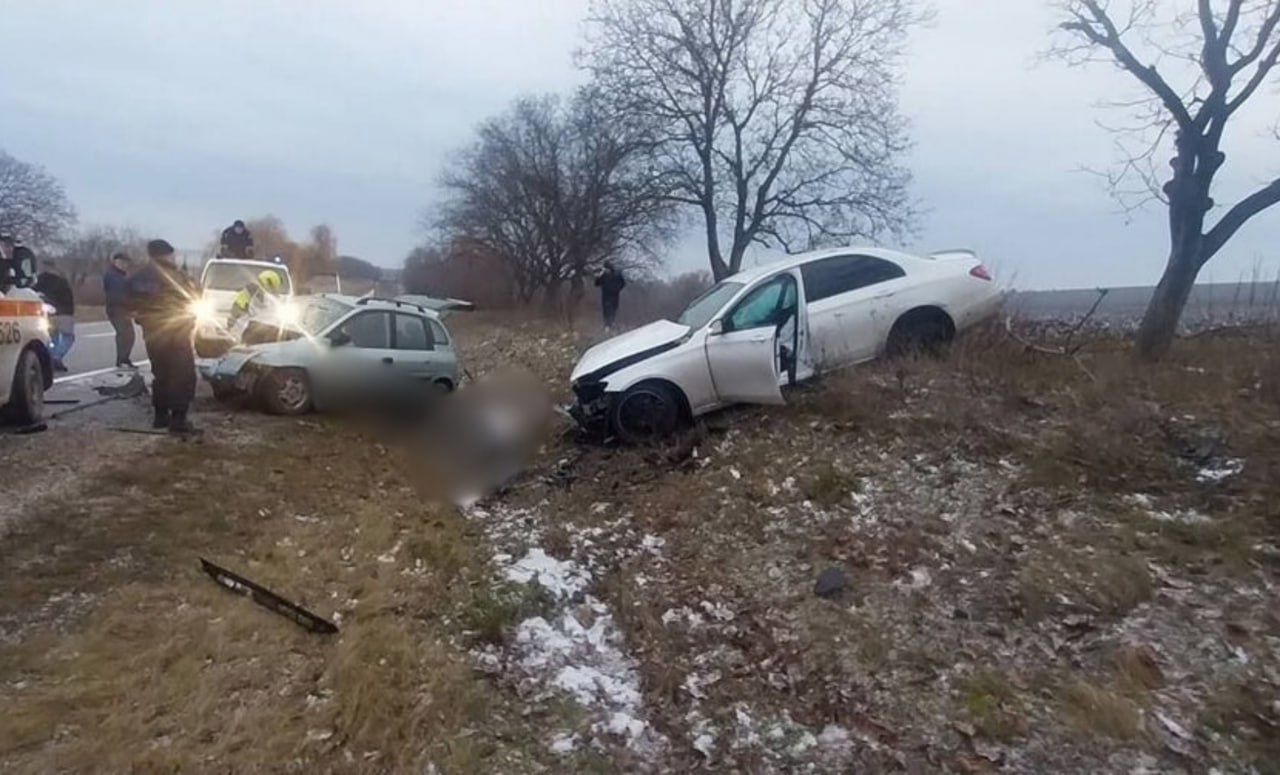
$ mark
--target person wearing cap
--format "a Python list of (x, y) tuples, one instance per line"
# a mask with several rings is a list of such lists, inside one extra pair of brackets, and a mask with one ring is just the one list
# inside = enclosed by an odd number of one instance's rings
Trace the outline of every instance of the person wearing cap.
[(121, 252), (112, 256), (110, 263), (103, 276), (103, 284), (106, 313), (115, 333), (116, 356), (116, 368), (136, 369), (130, 358), (135, 342), (134, 321), (129, 309), (128, 290), (128, 269), (132, 262), (128, 254)]
[(254, 248), (252, 236), (242, 220), (237, 219), (232, 226), (224, 230), (221, 235), (219, 256), (226, 258), (249, 259), (253, 257)]
[(147, 243), (148, 264), (129, 277), (127, 287), (130, 309), (142, 329), (144, 342), (153, 373), (152, 396), (154, 411), (153, 428), (164, 429), (176, 434), (188, 434), (196, 431), (188, 416), (196, 385), (195, 362), (192, 342), (195, 324), (192, 302), (200, 295), (194, 284), (184, 276), (176, 264), (174, 248), (166, 240), (156, 239)]
[(62, 275), (54, 261), (47, 259), (42, 262), (42, 271), (37, 275), (33, 290), (44, 298), (46, 302), (54, 308), (50, 321), (50, 357), (55, 371), (64, 372), (68, 370), (64, 363), (64, 359), (75, 341), (74, 313), (75, 309), (72, 287), (66, 278)]

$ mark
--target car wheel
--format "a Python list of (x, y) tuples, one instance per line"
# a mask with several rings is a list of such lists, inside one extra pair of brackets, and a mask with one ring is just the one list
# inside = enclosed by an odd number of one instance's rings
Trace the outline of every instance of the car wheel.
[(915, 354), (940, 355), (953, 336), (951, 327), (946, 319), (935, 315), (925, 314), (908, 314), (897, 321), (890, 332), (886, 347), (886, 354), (892, 357), (910, 356)]
[(261, 397), (269, 413), (283, 415), (299, 415), (308, 412), (312, 404), (311, 389), (307, 373), (301, 369), (291, 368), (282, 368), (269, 371), (262, 377), (259, 388)]
[(610, 425), (615, 435), (627, 444), (642, 444), (658, 440), (672, 435), (679, 429), (682, 415), (680, 398), (671, 386), (658, 382), (646, 382), (634, 386), (612, 400), (610, 412)]
[(8, 410), (12, 420), (19, 425), (35, 425), (43, 420), (44, 412), (44, 372), (39, 358), (35, 351), (28, 349), (22, 352), (16, 365)]

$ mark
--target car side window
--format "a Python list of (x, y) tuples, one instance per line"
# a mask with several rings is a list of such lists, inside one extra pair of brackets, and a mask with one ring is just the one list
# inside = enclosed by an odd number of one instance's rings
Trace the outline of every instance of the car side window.
[(390, 349), (391, 345), (390, 330), (390, 314), (383, 312), (362, 312), (349, 319), (342, 327), (351, 338), (353, 346), (360, 348), (377, 349)]
[(749, 292), (734, 308), (732, 312), (726, 317), (725, 331), (737, 331), (763, 327), (773, 327), (782, 322), (781, 314), (794, 305), (796, 292), (794, 279), (789, 275), (781, 275)]
[(395, 314), (395, 350), (433, 350), (433, 344), (424, 319), (420, 317), (403, 314)]
[(429, 320), (432, 337), (434, 342), (440, 344), (447, 346), (451, 343), (447, 332), (441, 324), (434, 320)]
[(805, 285), (805, 297), (807, 302), (812, 302), (905, 276), (905, 271), (895, 263), (870, 256), (842, 255), (812, 261), (802, 265), (801, 270)]

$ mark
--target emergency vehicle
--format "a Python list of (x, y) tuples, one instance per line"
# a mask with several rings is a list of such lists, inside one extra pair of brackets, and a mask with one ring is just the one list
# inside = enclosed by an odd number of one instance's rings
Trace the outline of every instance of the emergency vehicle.
[[(288, 267), (278, 259), (271, 261), (245, 259), (213, 258), (205, 264), (201, 279), (202, 295), (193, 305), (196, 318), (195, 351), (199, 358), (219, 357), (239, 341), (239, 332), (227, 329), (227, 324), (234, 300), (240, 290), (258, 282), (259, 275), (266, 270), (276, 273), (281, 278), (281, 300), (292, 299), (294, 289)], [(284, 304), (280, 312), (293, 308)]]
[(44, 392), (53, 385), (53, 373), (49, 345), (49, 324), (43, 300), (32, 289), (14, 288), (7, 292), (0, 292), (0, 418), (24, 426), (38, 424), (44, 417)]

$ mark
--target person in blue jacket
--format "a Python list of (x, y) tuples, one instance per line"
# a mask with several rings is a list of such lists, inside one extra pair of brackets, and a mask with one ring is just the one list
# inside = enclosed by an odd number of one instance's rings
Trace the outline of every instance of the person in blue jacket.
[(103, 276), (103, 283), (106, 313), (115, 333), (116, 357), (116, 368), (136, 369), (130, 358), (136, 341), (133, 317), (129, 309), (128, 286), (128, 271), (132, 261), (128, 254), (121, 252), (112, 256), (110, 263)]

